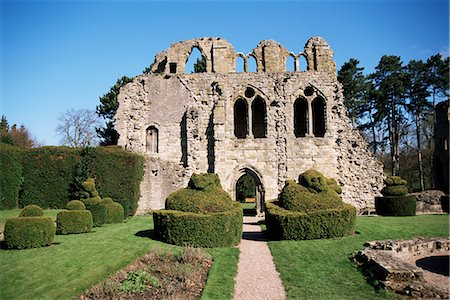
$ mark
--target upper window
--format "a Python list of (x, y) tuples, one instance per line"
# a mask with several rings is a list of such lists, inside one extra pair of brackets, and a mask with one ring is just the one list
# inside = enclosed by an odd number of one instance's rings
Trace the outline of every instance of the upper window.
[(266, 107), (264, 102), (258, 95), (252, 103), (252, 131), (254, 138), (265, 138), (266, 136)]
[(153, 126), (149, 126), (146, 131), (146, 148), (147, 152), (152, 153), (158, 153), (158, 134), (159, 136), (158, 130), (157, 128)]
[(313, 132), (314, 136), (319, 137), (324, 137), (326, 130), (326, 108), (324, 99), (320, 97), (316, 97), (313, 101), (312, 104), (312, 108), (313, 128)]
[(305, 137), (307, 132), (308, 117), (308, 107), (306, 99), (305, 99), (301, 97), (295, 101), (294, 106), (294, 133), (296, 137)]
[(244, 138), (247, 136), (248, 132), (248, 109), (247, 102), (243, 99), (239, 99), (235, 102), (234, 109), (234, 132), (236, 137), (239, 138)]

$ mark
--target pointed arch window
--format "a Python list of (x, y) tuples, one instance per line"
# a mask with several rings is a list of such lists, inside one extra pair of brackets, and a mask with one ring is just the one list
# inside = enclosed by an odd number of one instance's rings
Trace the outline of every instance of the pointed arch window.
[(294, 133), (296, 137), (305, 137), (307, 132), (308, 122), (308, 106), (307, 102), (305, 98), (300, 97), (295, 101), (294, 106)]
[(246, 138), (246, 137), (248, 133), (248, 109), (247, 102), (243, 99), (239, 99), (235, 102), (234, 109), (234, 132), (236, 137), (239, 138)]
[(266, 107), (264, 102), (263, 99), (258, 96), (253, 100), (252, 105), (252, 131), (254, 138), (265, 138), (266, 136), (266, 131), (267, 127), (266, 122)]
[(312, 105), (313, 133), (315, 137), (324, 137), (326, 130), (326, 107), (324, 99), (320, 97), (317, 97), (313, 100)]
[(157, 153), (159, 152), (158, 145), (159, 133), (158, 129), (154, 126), (149, 126), (146, 131), (146, 149), (148, 153)]

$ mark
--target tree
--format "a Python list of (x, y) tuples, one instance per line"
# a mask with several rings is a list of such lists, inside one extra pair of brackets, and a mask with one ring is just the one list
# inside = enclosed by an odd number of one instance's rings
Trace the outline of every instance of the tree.
[(99, 98), (101, 104), (96, 107), (96, 111), (99, 117), (102, 117), (105, 121), (106, 127), (96, 129), (97, 135), (101, 140), (99, 144), (103, 146), (110, 145), (117, 145), (119, 135), (114, 128), (114, 124), (115, 122), (114, 117), (117, 111), (119, 105), (117, 99), (121, 87), (122, 87), (134, 79), (124, 76), (119, 78), (115, 84), (115, 85), (110, 88), (110, 91)]
[(381, 58), (379, 63), (376, 67), (376, 72), (370, 75), (376, 89), (375, 95), (377, 106), (377, 112), (375, 118), (376, 119), (386, 123), (388, 129), (391, 160), (391, 172), (395, 177), (399, 172), (399, 159), (401, 130), (401, 126), (405, 121), (404, 113), (403, 109), (405, 104), (405, 99), (404, 95), (405, 89), (405, 71), (400, 56), (388, 56), (386, 55)]
[(59, 123), (56, 129), (56, 133), (60, 138), (60, 144), (71, 147), (83, 147), (94, 146), (98, 144), (98, 140), (96, 134), (96, 127), (98, 126), (99, 122), (98, 118), (95, 112), (91, 110), (83, 109), (75, 110), (73, 108), (62, 113), (58, 119)]
[(2, 115), (0, 123), (0, 142), (20, 147), (27, 148), (31, 148), (37, 145), (36, 141), (30, 137), (30, 135), (28, 131), (23, 124), (18, 128), (16, 124), (9, 126), (6, 116)]
[(351, 119), (353, 126), (355, 126), (357, 120), (361, 118), (363, 111), (361, 110), (362, 106), (363, 99), (367, 90), (367, 83), (365, 77), (362, 72), (364, 68), (358, 66), (359, 62), (357, 59), (351, 58), (348, 62), (344, 63), (344, 64), (338, 72), (337, 80), (342, 84), (344, 92), (344, 103), (348, 110), (348, 113)]
[(206, 68), (206, 61), (205, 57), (202, 56), (200, 60), (200, 58), (197, 58), (197, 60), (193, 67), (194, 67), (194, 73), (205, 73), (207, 71)]

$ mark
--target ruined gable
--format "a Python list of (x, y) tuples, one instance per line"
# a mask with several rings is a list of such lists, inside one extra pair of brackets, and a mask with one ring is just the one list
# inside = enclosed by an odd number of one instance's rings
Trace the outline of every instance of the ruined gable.
[[(342, 88), (337, 80), (335, 63), (332, 59), (333, 51), (323, 38), (313, 37), (308, 40), (303, 52), (294, 54), (273, 40), (260, 42), (250, 53), (236, 53), (232, 45), (222, 38), (202, 38), (175, 43), (167, 50), (157, 54), (150, 73), (139, 76), (122, 88), (118, 97), (119, 107), (116, 116), (116, 129), (120, 135), (119, 145), (146, 156), (145, 176), (141, 186), (141, 199), (138, 211), (163, 208), (165, 199), (169, 193), (185, 185), (193, 172), (213, 172), (218, 174), (225, 190), (235, 197), (236, 182), (244, 174), (251, 175), (257, 184), (257, 202), (261, 210), (264, 201), (276, 198), (286, 179), (296, 179), (299, 174), (312, 168), (337, 179), (343, 189), (343, 200), (360, 208), (371, 206), (382, 185), (382, 165), (371, 157), (366, 143), (357, 130), (353, 129), (343, 104)], [(198, 49), (206, 61), (206, 73), (185, 74), (185, 65), (194, 47)], [(255, 59), (257, 72), (247, 72), (249, 59)], [(286, 63), (289, 59), (294, 63), (294, 72), (286, 72)], [(243, 63), (244, 72), (236, 72), (236, 61)], [(300, 72), (302, 59), (306, 61), (305, 71)]]

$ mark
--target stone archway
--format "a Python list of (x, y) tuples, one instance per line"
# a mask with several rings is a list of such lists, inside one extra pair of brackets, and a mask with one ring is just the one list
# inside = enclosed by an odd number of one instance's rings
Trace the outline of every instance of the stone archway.
[(250, 176), (253, 180), (255, 184), (256, 188), (255, 194), (256, 210), (256, 216), (264, 216), (265, 208), (265, 188), (263, 183), (262, 176), (257, 170), (250, 166), (243, 166), (245, 167), (238, 168), (235, 172), (232, 182), (232, 187), (231, 189), (234, 200), (237, 200), (236, 188), (238, 181), (242, 176), (246, 175)]

